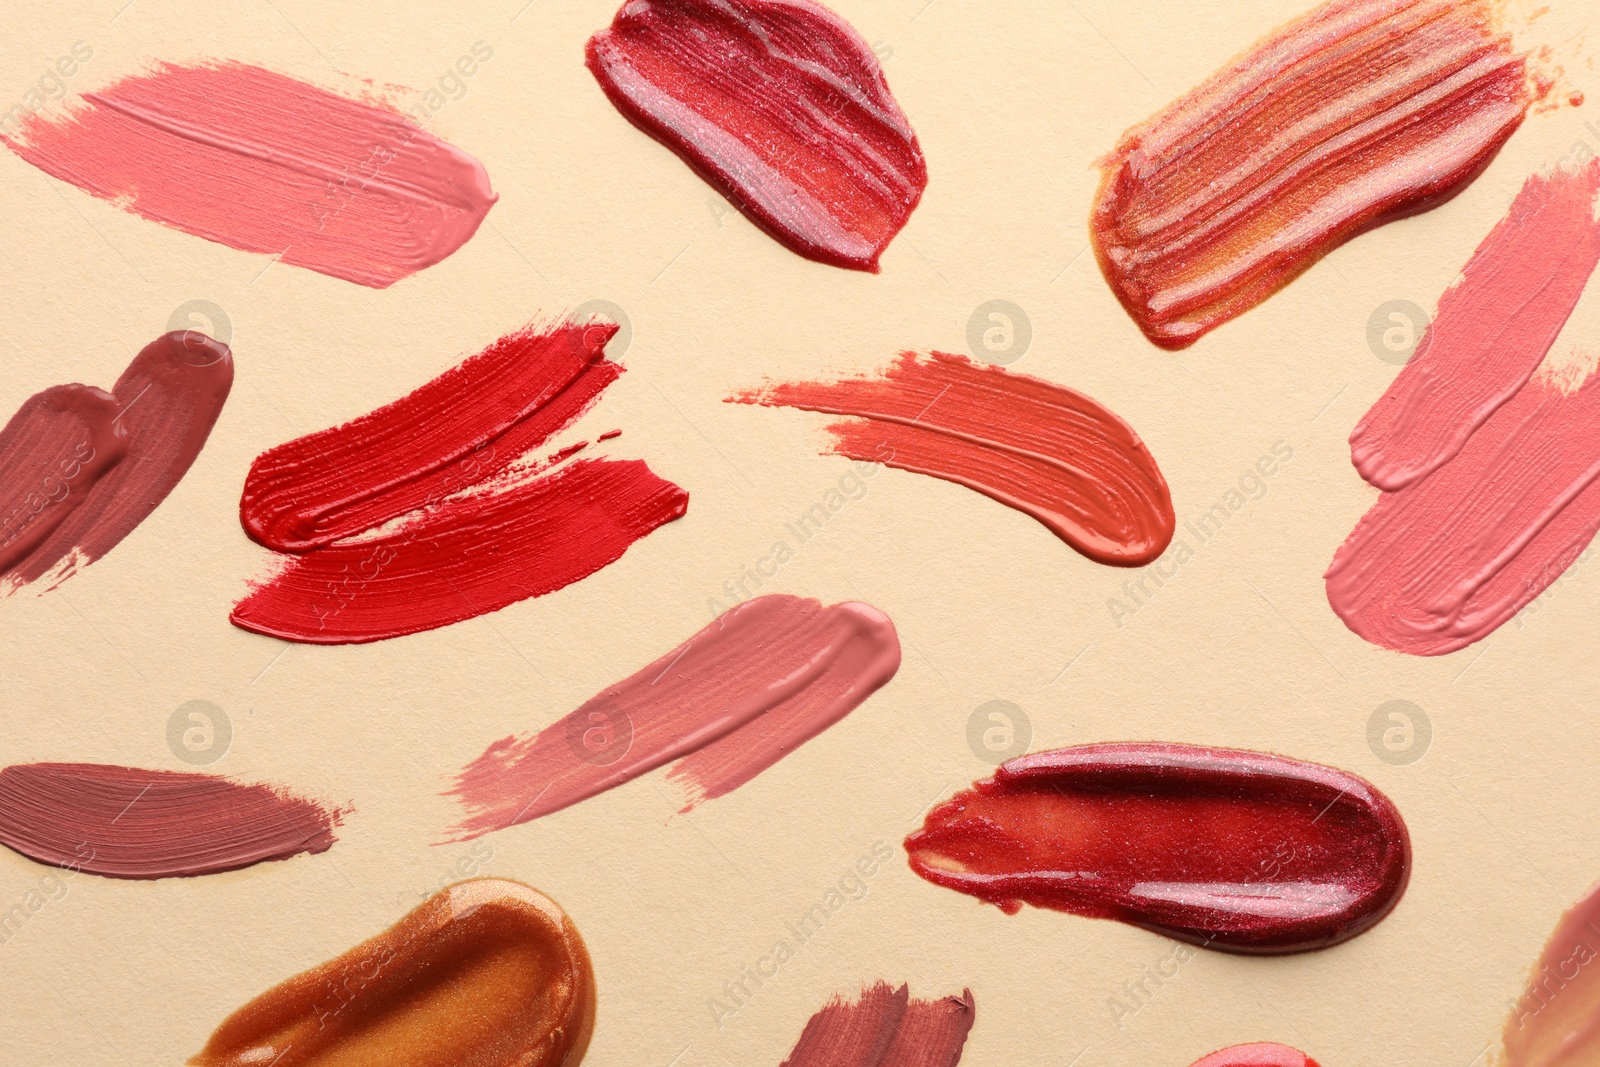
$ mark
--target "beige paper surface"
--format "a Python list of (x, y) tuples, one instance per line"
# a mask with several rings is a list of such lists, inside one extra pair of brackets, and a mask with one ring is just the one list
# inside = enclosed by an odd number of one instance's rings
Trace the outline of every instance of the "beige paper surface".
[[(1264, 306), (1175, 356), (1146, 344), (1099, 276), (1085, 236), (1098, 159), (1119, 136), (1302, 7), (1296, 0), (1027, 0), (835, 0), (877, 51), (928, 158), (928, 194), (874, 277), (805, 262), (753, 228), (679, 161), (616, 114), (581, 64), (584, 39), (611, 19), (610, 0), (355, 4), (286, 0), (111, 0), (11, 7), (0, 43), (0, 106), (18, 103), (77, 41), (95, 53), (66, 86), (76, 94), (157, 61), (222, 57), (254, 62), (339, 90), (408, 85), (412, 105), (480, 41), (494, 51), (428, 127), (483, 160), (501, 199), (476, 237), (448, 261), (381, 292), (208, 243), (117, 210), (0, 153), (6, 353), (0, 357), (0, 410), (60, 381), (107, 385), (187, 300), (211, 301), (227, 314), (238, 379), (206, 452), (167, 502), (113, 553), (52, 594), (0, 602), (4, 687), (0, 761), (82, 760), (186, 770), (166, 740), (169, 717), (192, 699), (221, 708), (233, 739), (211, 770), (356, 805), (333, 851), (219, 876), (143, 883), (72, 877), (0, 851), (0, 914), (40, 892), (48, 900), (0, 941), (0, 1064), (178, 1064), (248, 997), (386, 927), (466, 864), (548, 891), (573, 915), (592, 950), (602, 999), (589, 1065), (777, 1064), (825, 998), (883, 977), (928, 997), (972, 987), (978, 1006), (965, 1064), (1179, 1067), (1235, 1041), (1283, 1040), (1330, 1066), (1469, 1065), (1486, 1050), (1555, 917), (1600, 875), (1594, 707), (1600, 568), (1585, 565), (1486, 642), (1440, 660), (1409, 659), (1364, 644), (1326, 606), (1322, 570), (1374, 496), (1348, 463), (1347, 433), (1398, 370), (1368, 347), (1368, 319), (1389, 300), (1431, 307), (1532, 170), (1600, 142), (1593, 106), (1533, 117), (1481, 179), (1445, 208), (1362, 236)], [(270, 560), (238, 527), (237, 498), (248, 463), (261, 450), (392, 401), (510, 329), (600, 298), (625, 308), (633, 330), (626, 375), (576, 433), (623, 428), (613, 454), (640, 457), (691, 492), (690, 512), (584, 583), (447, 629), (363, 647), (291, 646), (231, 628), (227, 611)], [(897, 846), (926, 805), (990, 769), (968, 744), (969, 717), (991, 699), (1023, 709), (1034, 749), (1105, 740), (1159, 739), (1266, 749), (1364, 774), (1398, 802), (1414, 836), (1415, 876), (1397, 912), (1369, 934), (1331, 951), (1274, 960), (1200, 953), (1135, 1006), (1126, 990), (1172, 954), (1169, 941), (1122, 925), (1027, 909), (1015, 918), (914, 878)], [(452, 772), (498, 737), (543, 726), (692, 634), (780, 540), (795, 554), (760, 590), (871, 602), (894, 617), (906, 650), (900, 675), (853, 715), (744, 788), (683, 817), (662, 773), (474, 845), (432, 846), (455, 812), (438, 794)], [(1033, 336), (1013, 369), (1073, 385), (1129, 419), (1163, 466), (1193, 558), (1133, 602), (1123, 584), (1142, 577), (1084, 560), (1028, 518), (943, 481), (878, 472), (803, 545), (785, 525), (841, 487), (850, 465), (822, 455), (822, 417), (721, 403), (764, 378), (872, 367), (906, 348), (964, 351), (973, 310), (997, 298), (1023, 308)], [(1427, 752), (1410, 764), (1381, 761), (1368, 722), (1390, 700), (1414, 701), (1432, 726)], [(896, 852), (808, 943), (788, 931), (880, 842)], [(1186, 529), (1279, 445), (1294, 453), (1208, 541)], [(792, 956), (719, 1021), (711, 1005), (786, 939)], [(1600, 296), (1592, 297), (1558, 352), (1600, 351)], [(1563, 2), (1535, 31), (1568, 47), (1589, 13)]]

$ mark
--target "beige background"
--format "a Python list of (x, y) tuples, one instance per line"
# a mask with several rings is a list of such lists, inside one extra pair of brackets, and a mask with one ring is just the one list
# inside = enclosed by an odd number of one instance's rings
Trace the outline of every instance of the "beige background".
[[(942, 481), (883, 471), (766, 586), (829, 600), (866, 599), (894, 617), (906, 650), (900, 676), (852, 716), (746, 787), (683, 818), (660, 773), (552, 817), (488, 837), (484, 873), (522, 879), (559, 899), (589, 941), (602, 995), (591, 1065), (777, 1064), (823, 1000), (881, 976), (929, 996), (973, 988), (979, 1008), (965, 1063), (1180, 1066), (1234, 1041), (1274, 1039), (1302, 1046), (1324, 1064), (1466, 1067), (1484, 1053), (1555, 917), (1600, 875), (1593, 656), (1600, 568), (1581, 567), (1545, 601), (1481, 644), (1440, 660), (1409, 659), (1363, 644), (1329, 611), (1319, 576), (1374, 494), (1349, 466), (1346, 434), (1396, 372), (1367, 347), (1367, 318), (1389, 299), (1431, 307), (1532, 170), (1600, 141), (1594, 106), (1534, 117), (1477, 184), (1442, 210), (1374, 232), (1337, 252), (1268, 304), (1177, 356), (1151, 348), (1116, 304), (1085, 249), (1095, 161), (1119, 135), (1301, 8), (1300, 0), (930, 0), (835, 0), (878, 51), (929, 160), (928, 194), (874, 277), (811, 264), (774, 244), (611, 108), (581, 64), (584, 39), (611, 19), (611, 0), (327, 5), (306, 0), (11, 5), (0, 41), (0, 105), (9, 109), (80, 39), (95, 55), (68, 85), (77, 94), (158, 59), (240, 58), (350, 93), (371, 82), (426, 90), (479, 40), (494, 52), (430, 128), (483, 160), (501, 199), (474, 240), (442, 264), (381, 293), (212, 244), (122, 213), (0, 152), (6, 302), (0, 410), (64, 380), (107, 386), (184, 300), (213, 300), (230, 317), (238, 381), (206, 452), (165, 504), (112, 554), (53, 594), (0, 603), (5, 689), (0, 761), (89, 760), (184, 770), (165, 741), (172, 710), (196, 698), (224, 708), (235, 736), (214, 770), (356, 805), (331, 853), (198, 880), (49, 882), (50, 869), (0, 851), (0, 912), (51, 884), (66, 887), (0, 947), (0, 1063), (178, 1064), (246, 998), (390, 925), (473, 850), (429, 845), (454, 812), (437, 794), (447, 774), (501, 735), (540, 727), (701, 627), (722, 589), (840, 481), (847, 463), (823, 456), (820, 417), (726, 405), (724, 395), (767, 378), (876, 365), (903, 348), (964, 350), (968, 315), (994, 297), (1026, 309), (1034, 342), (1015, 369), (1081, 388), (1127, 418), (1147, 439), (1171, 484), (1180, 522), (1197, 517), (1282, 441), (1294, 460), (1121, 627), (1107, 608), (1131, 574), (1091, 564), (1025, 517)], [(612, 446), (691, 490), (690, 512), (598, 575), (554, 595), (432, 633), (357, 648), (294, 647), (231, 628), (226, 613), (269, 559), (240, 532), (235, 508), (244, 471), (258, 451), (389, 402), (520, 323), (598, 298), (621, 304), (634, 326), (628, 373), (576, 432), (626, 431)], [(929, 802), (987, 772), (966, 741), (968, 715), (989, 699), (1013, 700), (1031, 718), (1034, 748), (1127, 738), (1266, 748), (1367, 775), (1403, 808), (1417, 851), (1411, 890), (1388, 922), (1333, 951), (1265, 961), (1202, 953), (1119, 1028), (1107, 1002), (1171, 946), (1137, 929), (1032, 909), (1013, 918), (913, 877), (897, 845)], [(734, 1015), (715, 1025), (707, 1005), (880, 840), (897, 856)], [(1410, 766), (1384, 764), (1368, 746), (1368, 717), (1389, 699), (1412, 699), (1432, 718), (1432, 748)], [(1565, 55), (1568, 83), (1600, 89), (1577, 55), (1586, 4), (1572, 0), (1533, 28)], [(1600, 296), (1594, 296), (1557, 352), (1600, 349)]]

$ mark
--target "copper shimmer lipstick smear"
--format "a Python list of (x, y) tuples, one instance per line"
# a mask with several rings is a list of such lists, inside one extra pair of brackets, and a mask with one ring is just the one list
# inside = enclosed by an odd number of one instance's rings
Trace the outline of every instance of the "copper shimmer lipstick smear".
[(1398, 490), (1419, 480), (1457, 456), (1473, 433), (1503, 404), (1524, 387), (1555, 342), (1600, 261), (1600, 222), (1595, 219), (1600, 182), (1600, 159), (1584, 167), (1531, 178), (1513, 204), (1509, 214), (1479, 247), (1458, 281), (1443, 295), (1433, 323), (1392, 385), (1356, 427), (1350, 438), (1354, 465), (1365, 480), (1384, 490)]
[(1158, 558), (1171, 542), (1176, 524), (1169, 489), (1148, 448), (1125, 421), (1092, 399), (1066, 387), (937, 351), (927, 356), (907, 351), (879, 375), (832, 382), (777, 384), (733, 396), (733, 402), (788, 407), (848, 417), (829, 426), (835, 454), (928, 475), (963, 485), (1028, 515), (1085, 556), (1110, 565), (1139, 566)]
[(1316, 1061), (1297, 1049), (1285, 1045), (1269, 1042), (1258, 1042), (1231, 1046), (1210, 1054), (1195, 1062), (1191, 1067), (1319, 1067)]
[(1533, 967), (1528, 986), (1503, 1026), (1500, 1067), (1582, 1067), (1600, 1060), (1600, 886), (1593, 887), (1562, 916)]
[(59, 120), (32, 114), (6, 146), (44, 172), (152, 220), (240, 250), (270, 254), (288, 263), (380, 289), (444, 259), (470, 239), (496, 199), (480, 161), (429, 134), (403, 115), (385, 105), (353, 100), (255, 66), (231, 62), (197, 66), (165, 65), (84, 96), (84, 105)]
[(27, 401), (0, 434), (0, 592), (42, 581), (48, 590), (112, 550), (153, 512), (184, 476), (204, 446), (232, 387), (233, 363), (228, 347), (193, 330), (168, 333), (142, 348), (109, 393), (80, 384), (49, 388)]
[(1092, 242), (1104, 274), (1124, 306), (1153, 343), (1176, 350), (1261, 303), (1337, 246), (1371, 227), (1436, 206), (1472, 182), (1522, 122), (1535, 94), (1524, 58), (1493, 24), (1489, 3), (1476, 0), (1336, 0), (1287, 25), (1160, 114), (1128, 132), (1102, 166), (1104, 177), (1091, 219)]
[(781, 1067), (955, 1067), (960, 1062), (965, 1042), (975, 1019), (975, 1005), (970, 989), (958, 997), (946, 997), (931, 1001), (910, 999), (907, 985), (894, 988), (882, 981), (866, 988), (854, 1003), (835, 997), (809, 1020), (799, 1039)]
[(770, 594), (732, 608), (675, 650), (605, 690), (538, 734), (500, 739), (462, 771), (452, 791), (468, 812), (453, 834), (460, 840), (546, 816), (676, 760), (668, 774), (689, 796), (685, 808), (732, 791), (850, 713), (896, 674), (901, 648), (889, 617), (863, 603), (842, 603), (826, 608), (817, 600)]
[(35, 763), (0, 768), (0, 843), (38, 862), (116, 878), (143, 879), (210, 874), (327, 850), (334, 843), (334, 829), (349, 809), (330, 809), (268, 785), (237, 783), (219, 776), (82, 763)]
[(927, 183), (925, 164), (914, 133), (891, 94), (873, 50), (847, 22), (812, 0), (631, 0), (619, 10), (612, 25), (590, 39), (586, 63), (614, 105), (639, 128), (672, 150), (761, 227), (798, 254), (827, 264), (876, 272), (880, 255), (909, 218)]
[(374, 641), (448, 625), (563, 588), (618, 560), (634, 542), (686, 513), (688, 495), (637, 460), (571, 459), (583, 444), (530, 464), (528, 455), (582, 415), (623, 369), (603, 357), (616, 326), (564, 323), (544, 332), (533, 328), (508, 336), (411, 394), (358, 420), (271, 449), (253, 463), (241, 500), (241, 523), (253, 539), (282, 553), (279, 567), (235, 606), (231, 620), (241, 628), (287, 640), (329, 644)]
[(1353, 938), (1383, 919), (1402, 897), (1409, 878), (1411, 851), (1406, 827), (1394, 805), (1371, 784), (1343, 771), (1270, 754), (1159, 743), (1121, 743), (1084, 746), (1026, 755), (1003, 764), (994, 775), (934, 809), (905, 843), (911, 868), (925, 879), (1015, 912), (1026, 904), (1098, 918), (1111, 918), (1204, 947), (1245, 954), (1279, 954), (1323, 948)]
[(1600, 524), (1600, 376), (1592, 376), (1570, 393), (1567, 383), (1541, 374), (1530, 381), (1475, 431), (1455, 458), (1424, 479), (1380, 497), (1338, 549), (1324, 579), (1330, 605), (1352, 631), (1371, 643), (1412, 655), (1443, 655), (1485, 638), (1548, 588), (1590, 544)]
[(341, 955), (269, 989), (227, 1017), (189, 1063), (195, 1067), (316, 1067), (334, 1064), (404, 1064), (410, 1067), (575, 1067), (583, 1059), (592, 1033), (596, 1007), (595, 978), (586, 946), (572, 921), (550, 897), (519, 883), (497, 878), (459, 882), (436, 894), (389, 929)]

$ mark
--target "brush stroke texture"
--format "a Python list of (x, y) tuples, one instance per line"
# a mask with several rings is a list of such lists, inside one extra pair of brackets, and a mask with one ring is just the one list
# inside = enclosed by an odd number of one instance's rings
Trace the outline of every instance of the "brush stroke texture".
[(1447, 464), (1486, 420), (1525, 385), (1557, 340), (1600, 260), (1600, 222), (1596, 216), (1600, 177), (1600, 158), (1579, 169), (1530, 178), (1508, 213), (1478, 248), (1458, 281), (1442, 296), (1435, 319), (1395, 381), (1350, 434), (1353, 464), (1366, 481), (1387, 491), (1402, 489)]
[(957, 1067), (969, 1032), (975, 1020), (975, 1003), (970, 989), (958, 997), (946, 997), (933, 1001), (910, 999), (907, 984), (896, 988), (880, 981), (864, 989), (859, 999), (851, 1004), (836, 996), (810, 1019), (782, 1067)]
[(1335, 0), (1280, 29), (1165, 111), (1127, 133), (1102, 165), (1103, 181), (1090, 221), (1093, 244), (1103, 272), (1126, 309), (1154, 344), (1177, 350), (1267, 299), (1337, 246), (1373, 226), (1438, 205), (1473, 181), (1522, 122), (1532, 99), (1525, 59), (1494, 26), (1487, 0)]
[(461, 772), (451, 792), (468, 811), (453, 833), (461, 840), (548, 815), (677, 760), (668, 775), (689, 794), (683, 810), (733, 790), (851, 712), (894, 676), (900, 664), (900, 645), (889, 617), (865, 604), (843, 603), (824, 608), (817, 600), (770, 594), (732, 608), (676, 649), (605, 690), (536, 735), (510, 736), (495, 743)]
[(242, 784), (209, 774), (172, 772), (87, 763), (34, 763), (0, 768), (0, 844), (41, 863), (117, 878), (143, 879), (210, 874), (327, 850), (334, 842), (333, 830), (350, 809), (329, 809), (274, 787)]
[(385, 105), (353, 100), (255, 66), (230, 62), (199, 66), (164, 65), (83, 96), (86, 105), (57, 120), (32, 114), (6, 145), (23, 159), (49, 174), (152, 220), (240, 250), (270, 254), (288, 263), (379, 289), (442, 260), (470, 239), (496, 199), (481, 163)]
[(1158, 743), (1092, 745), (1030, 754), (1004, 763), (992, 777), (933, 809), (904, 844), (912, 870), (932, 883), (978, 897), (1014, 915), (1024, 904), (1124, 922), (1203, 947), (1243, 954), (1279, 954), (1324, 948), (1360, 935), (1384, 918), (1402, 897), (1409, 879), (1411, 852), (1408, 833), (1396, 807), (1370, 783), (1343, 771), (1265, 753)]
[(913, 131), (888, 88), (873, 50), (847, 22), (812, 0), (629, 0), (618, 12), (612, 25), (589, 40), (586, 63), (614, 105), (639, 128), (668, 147), (761, 227), (798, 254), (827, 264), (877, 272), (879, 256), (907, 221), (928, 182), (925, 163)]
[[(106, 394), (81, 386), (64, 386), (88, 414), (85, 421), (36, 418), (64, 395), (50, 389), (31, 400), (0, 436), (0, 448), (29, 453), (32, 459), (4, 472), (8, 485), (0, 499), (40, 490), (53, 476), (51, 469), (37, 465), (39, 457), (59, 455), (54, 471), (66, 475), (75, 460), (82, 459), (62, 503), (74, 505), (49, 515), (53, 527), (34, 530), (27, 553), (5, 553), (9, 560), (0, 574), (0, 593), (38, 582), (48, 591), (109, 552), (143, 522), (180, 482), (204, 447), (231, 389), (234, 368), (229, 347), (195, 331), (174, 331), (143, 347), (112, 388), (115, 411), (107, 412)], [(53, 482), (49, 492), (60, 493), (60, 482)]]
[(924, 356), (908, 351), (880, 375), (832, 382), (777, 384), (735, 395), (731, 402), (795, 408), (852, 417), (829, 425), (835, 454), (928, 475), (963, 485), (1032, 517), (1079, 552), (1101, 563), (1137, 567), (1158, 558), (1174, 537), (1175, 516), (1167, 484), (1148, 449), (1129, 424), (1092, 399), (1069, 388), (940, 352)]
[(595, 978), (588, 951), (574, 923), (550, 897), (520, 883), (499, 879), (477, 879), (448, 886), (385, 931), (333, 959), (290, 978), (257, 996), (225, 1019), (189, 1063), (195, 1067), (329, 1067), (336, 1064), (405, 1067), (577, 1067), (589, 1044), (596, 1012)]

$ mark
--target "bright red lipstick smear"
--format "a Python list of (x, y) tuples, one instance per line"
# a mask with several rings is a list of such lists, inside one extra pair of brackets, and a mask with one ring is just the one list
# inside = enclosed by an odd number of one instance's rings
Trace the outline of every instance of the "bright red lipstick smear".
[(637, 126), (675, 152), (757, 224), (797, 253), (823, 263), (876, 272), (881, 253), (908, 220), (927, 183), (926, 167), (914, 133), (891, 94), (873, 50), (847, 22), (812, 0), (630, 0), (588, 46), (587, 64), (614, 105)]
[(1245, 954), (1281, 954), (1322, 948), (1353, 938), (1378, 922), (1397, 904), (1409, 880), (1411, 850), (1406, 828), (1395, 806), (1372, 785), (1346, 772), (1270, 754), (1159, 743), (1118, 743), (1034, 753), (1007, 762), (992, 776), (934, 809), (904, 844), (913, 870), (924, 878), (1016, 913), (1023, 903), (1092, 917), (1114, 919), (1204, 947)]
[(1493, 23), (1488, 3), (1477, 0), (1335, 0), (1281, 29), (1163, 112), (1127, 133), (1102, 165), (1104, 177), (1091, 220), (1092, 239), (1103, 272), (1127, 310), (1154, 344), (1177, 350), (1266, 300), (1334, 248), (1371, 227), (1436, 206), (1472, 182), (1521, 123), (1534, 97), (1524, 59)]

